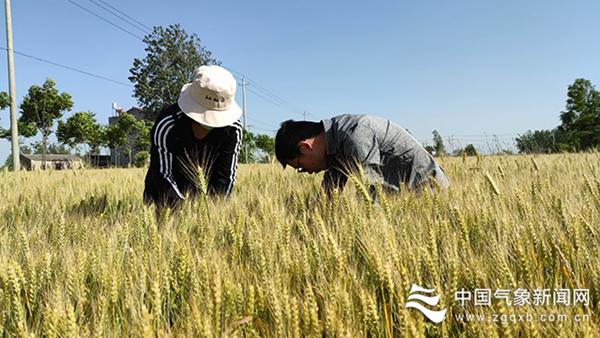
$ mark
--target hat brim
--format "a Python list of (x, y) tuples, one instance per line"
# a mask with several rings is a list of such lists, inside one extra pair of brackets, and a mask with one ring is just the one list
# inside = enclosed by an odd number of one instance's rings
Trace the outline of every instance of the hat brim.
[(232, 124), (240, 118), (242, 114), (242, 110), (237, 103), (233, 100), (231, 106), (226, 110), (210, 110), (196, 102), (191, 95), (191, 83), (184, 85), (178, 99), (178, 104), (182, 112), (195, 121), (203, 125), (214, 128), (224, 127)]

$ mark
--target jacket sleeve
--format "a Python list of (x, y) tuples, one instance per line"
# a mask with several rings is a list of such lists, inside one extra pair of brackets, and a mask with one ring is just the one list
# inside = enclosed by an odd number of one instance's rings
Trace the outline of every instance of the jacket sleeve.
[(232, 130), (227, 139), (223, 144), (222, 148), (212, 165), (211, 174), (210, 174), (208, 191), (212, 195), (228, 196), (231, 192), (236, 178), (237, 164), (242, 141), (242, 128), (240, 122), (236, 121), (233, 126)]
[[(169, 143), (169, 136), (173, 129), (175, 122), (178, 113), (161, 115), (157, 120), (151, 131), (151, 150), (150, 169), (153, 173), (152, 178), (147, 184), (146, 190), (153, 191), (154, 198), (158, 204), (175, 205), (185, 198), (177, 185), (172, 175), (174, 160), (174, 156), (171, 150), (173, 145)], [(148, 187), (149, 183), (154, 186)]]

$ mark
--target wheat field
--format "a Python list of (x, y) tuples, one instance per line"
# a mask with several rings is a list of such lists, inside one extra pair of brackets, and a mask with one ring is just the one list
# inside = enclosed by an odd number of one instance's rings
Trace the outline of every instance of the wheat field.
[[(440, 159), (453, 185), (447, 193), (415, 195), (409, 193), (393, 196), (380, 193), (373, 204), (361, 179), (352, 177), (345, 191), (329, 202), (320, 196), (320, 175), (299, 175), (274, 165), (241, 165), (233, 195), (229, 200), (200, 199), (186, 204), (180, 212), (155, 218), (154, 210), (143, 205), (141, 198), (145, 169), (125, 169), (0, 173), (0, 336), (88, 337), (151, 336), (256, 337), (479, 337), (580, 337), (599, 336), (600, 252), (600, 153), (560, 155), (451, 158)], [(495, 298), (489, 306), (475, 306), (472, 301), (462, 304), (454, 297), (457, 290), (494, 289), (589, 289), (589, 303), (517, 306)], [(412, 284), (434, 289), (440, 300), (433, 310), (447, 309), (444, 320), (436, 325), (415, 309), (405, 307)], [(489, 320), (469, 321), (460, 318), (467, 313), (489, 315)], [(566, 321), (540, 321), (547, 314), (565, 314)], [(535, 320), (510, 320), (526, 313)], [(494, 321), (492, 314), (509, 320)]]

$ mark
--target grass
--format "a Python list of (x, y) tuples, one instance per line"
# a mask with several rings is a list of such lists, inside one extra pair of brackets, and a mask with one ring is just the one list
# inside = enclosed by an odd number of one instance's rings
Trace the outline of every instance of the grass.
[[(442, 159), (453, 188), (447, 193), (417, 197), (407, 193), (396, 196), (380, 195), (377, 203), (372, 205), (361, 180), (350, 180), (348, 188), (331, 202), (320, 199), (320, 176), (299, 175), (274, 165), (241, 165), (233, 196), (228, 200), (201, 200), (187, 204), (179, 214), (155, 219), (153, 210), (145, 207), (141, 199), (144, 169), (127, 169), (0, 173), (0, 336), (235, 336), (239, 337), (406, 336), (423, 337), (598, 336), (600, 287), (600, 153), (566, 155), (520, 156)], [(461, 306), (453, 297), (461, 288), (518, 289), (554, 288), (590, 289), (589, 306), (510, 306), (497, 299), (489, 307)], [(412, 283), (435, 289), (442, 299), (435, 309), (448, 308), (445, 321), (435, 326), (416, 310), (403, 308)], [(569, 320), (557, 322), (465, 322), (456, 318), (464, 313), (493, 314), (565, 314)], [(590, 315), (590, 321), (575, 322), (574, 315)]]

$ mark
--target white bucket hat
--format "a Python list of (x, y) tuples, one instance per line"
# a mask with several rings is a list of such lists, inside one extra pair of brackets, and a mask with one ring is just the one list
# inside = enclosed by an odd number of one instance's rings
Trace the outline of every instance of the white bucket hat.
[(195, 70), (193, 82), (184, 85), (178, 99), (178, 105), (183, 112), (192, 119), (205, 126), (214, 128), (223, 127), (231, 124), (240, 118), (242, 111), (238, 104), (235, 101), (235, 96), (237, 85), (236, 81), (230, 72), (219, 66), (200, 66)]

